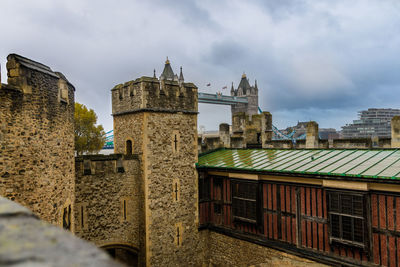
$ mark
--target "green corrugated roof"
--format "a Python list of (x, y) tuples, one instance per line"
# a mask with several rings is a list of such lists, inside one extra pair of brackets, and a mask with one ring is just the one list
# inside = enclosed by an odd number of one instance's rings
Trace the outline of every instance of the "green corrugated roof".
[(400, 180), (400, 151), (396, 149), (375, 150), (339, 149), (298, 149), (294, 150), (282, 149), (222, 149), (200, 156), (197, 167), (256, 171), (290, 173), (295, 173), (319, 175), (330, 176), (343, 176), (363, 178), (370, 178), (391, 179)]

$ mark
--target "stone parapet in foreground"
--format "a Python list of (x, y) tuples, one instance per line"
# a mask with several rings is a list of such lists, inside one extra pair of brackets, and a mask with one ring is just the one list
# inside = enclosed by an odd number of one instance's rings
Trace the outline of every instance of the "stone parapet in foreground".
[(107, 254), (88, 242), (79, 239), (75, 237), (70, 233), (62, 229), (39, 220), (31, 211), (12, 201), (0, 197), (0, 266), (11, 265), (46, 266), (121, 266), (120, 264), (112, 260)]

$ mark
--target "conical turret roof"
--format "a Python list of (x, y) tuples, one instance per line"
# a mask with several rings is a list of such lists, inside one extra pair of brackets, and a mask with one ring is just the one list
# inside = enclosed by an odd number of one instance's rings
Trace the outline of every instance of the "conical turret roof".
[(179, 81), (184, 81), (184, 78), (182, 70), (182, 66), (181, 65), (180, 70)]
[(175, 76), (170, 64), (170, 62), (167, 56), (167, 60), (166, 60), (164, 69), (160, 77), (160, 79), (173, 80), (174, 80), (174, 76)]
[(243, 74), (240, 82), (238, 88), (242, 88), (243, 95), (244, 94), (246, 94), (248, 89), (249, 91), (251, 87), (247, 79), (246, 74)]

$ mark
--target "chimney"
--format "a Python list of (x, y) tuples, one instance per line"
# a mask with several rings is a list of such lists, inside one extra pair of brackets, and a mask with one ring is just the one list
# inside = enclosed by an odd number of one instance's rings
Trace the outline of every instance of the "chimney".
[(391, 148), (400, 148), (400, 116), (394, 116), (391, 121)]
[(307, 124), (306, 135), (306, 148), (318, 148), (319, 146), (319, 134), (318, 125), (315, 121), (311, 121)]
[(230, 143), (230, 135), (229, 124), (225, 123), (221, 123), (219, 126), (219, 133), (220, 143), (223, 147), (228, 148), (230, 148), (231, 144)]
[(271, 141), (272, 139), (272, 117), (271, 113), (267, 112), (263, 112), (262, 114), (261, 123), (261, 134), (262, 148), (267, 148), (266, 143)]

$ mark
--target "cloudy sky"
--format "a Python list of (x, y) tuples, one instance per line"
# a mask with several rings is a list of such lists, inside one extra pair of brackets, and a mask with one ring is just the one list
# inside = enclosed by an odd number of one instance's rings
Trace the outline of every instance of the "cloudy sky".
[[(110, 89), (115, 85), (142, 76), (152, 76), (154, 67), (159, 76), (167, 55), (176, 73), (182, 65), (186, 81), (192, 81), (204, 92), (216, 92), (233, 81), (236, 86), (239, 82), (244, 71), (252, 84), (256, 78), (260, 91), (260, 107), (271, 112), (275, 126), (282, 128), (295, 124), (299, 121), (315, 120), (323, 127), (337, 128), (356, 119), (357, 111), (373, 107), (400, 108), (400, 1), (396, 0), (290, 0), (219, 0), (181, 0), (115, 1), (93, 0), (0, 0), (0, 55), (2, 82), (6, 81), (5, 63), (8, 53), (17, 53), (48, 65), (54, 70), (63, 72), (76, 88), (76, 100), (94, 109), (106, 130), (112, 130)], [(229, 107), (199, 104), (199, 125), (204, 125), (207, 130), (217, 129), (220, 122), (231, 122)]]

